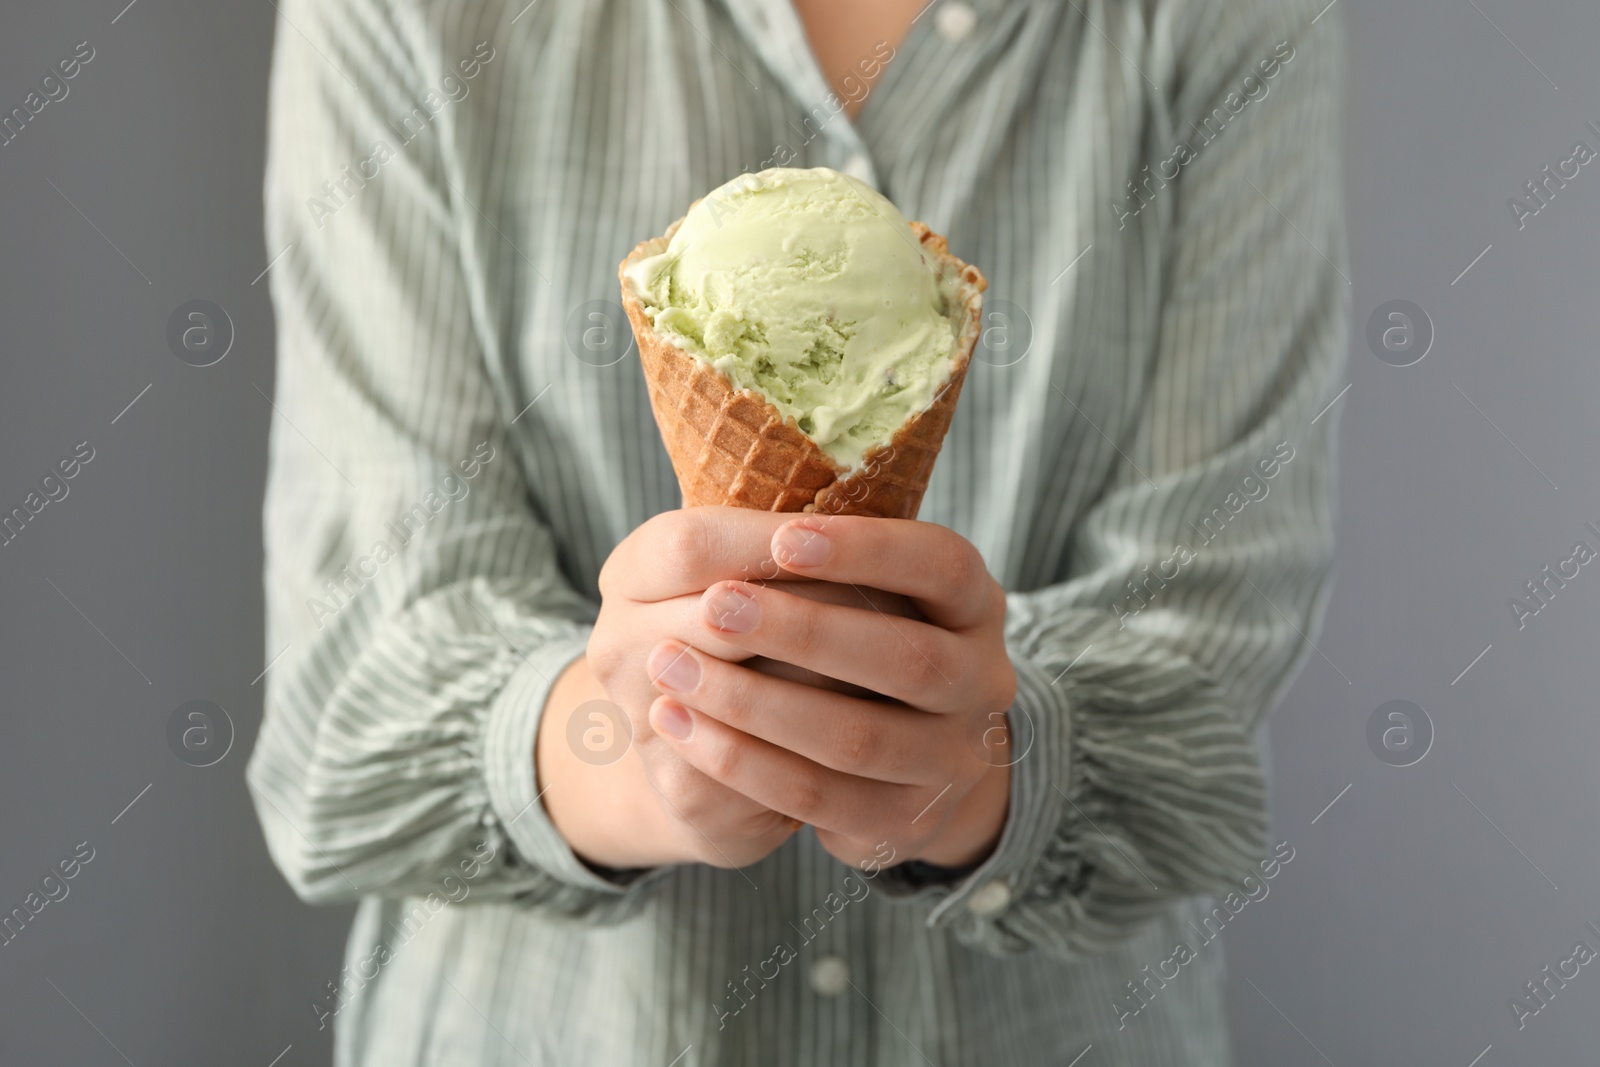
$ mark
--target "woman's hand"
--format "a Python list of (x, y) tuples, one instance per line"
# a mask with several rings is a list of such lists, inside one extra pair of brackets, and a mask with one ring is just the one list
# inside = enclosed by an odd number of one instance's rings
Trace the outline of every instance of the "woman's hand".
[[(638, 867), (681, 862), (702, 862), (721, 867), (744, 866), (766, 856), (796, 830), (797, 822), (702, 774), (658, 737), (649, 714), (657, 692), (648, 669), (649, 651), (670, 638), (678, 649), (693, 644), (704, 659), (746, 661), (746, 671), (770, 672), (809, 686), (865, 692), (793, 666), (760, 658), (705, 631), (700, 618), (700, 595), (716, 581), (777, 579), (803, 596), (836, 603), (861, 603), (862, 593), (850, 587), (797, 578), (774, 564), (769, 546), (773, 532), (792, 516), (739, 509), (707, 507), (663, 513), (641, 526), (613, 551), (599, 576), (603, 603), (585, 655), (558, 678), (548, 699), (536, 747), (537, 769), (544, 808), (565, 839), (586, 861), (610, 867)], [(582, 751), (568, 739), (605, 726), (609, 751)], [(914, 612), (905, 598), (867, 590), (880, 610), (901, 614)], [(606, 721), (619, 708), (626, 724)], [(582, 720), (569, 732), (574, 713)]]
[[(1009, 790), (1008, 736), (997, 725), (1015, 697), (1016, 679), (1004, 641), (1005, 597), (973, 546), (950, 530), (929, 523), (871, 518), (809, 516), (782, 522), (773, 532), (770, 554), (787, 572), (846, 585), (870, 585), (908, 596), (927, 621), (893, 618), (860, 598), (860, 606), (840, 606), (794, 595), (786, 585), (719, 579), (695, 603), (694, 625), (658, 639), (649, 655), (649, 675), (665, 694), (650, 709), (657, 741), (711, 781), (769, 810), (811, 824), (830, 853), (850, 865), (870, 860), (884, 841), (901, 857), (957, 868), (977, 863), (991, 852), (1004, 826)], [(735, 662), (742, 654), (769, 657), (882, 694), (883, 700), (823, 691), (798, 682), (763, 675)]]
[[(611, 867), (640, 867), (692, 861), (730, 868), (751, 864), (774, 850), (795, 831), (793, 821), (706, 777), (660, 741), (650, 724), (649, 707), (657, 693), (645, 669), (649, 650), (666, 639), (695, 644), (709, 658), (748, 659), (751, 654), (706, 634), (697, 617), (700, 594), (714, 582), (728, 578), (756, 579), (779, 570), (770, 560), (769, 539), (785, 516), (730, 508), (696, 508), (664, 513), (641, 525), (612, 552), (598, 577), (603, 602), (584, 657), (573, 663), (552, 688), (536, 744), (536, 760), (543, 803), (554, 825), (577, 853), (590, 862)], [(610, 701), (626, 719), (625, 737), (611, 741), (628, 749), (608, 763), (569, 744), (568, 718), (592, 700)]]

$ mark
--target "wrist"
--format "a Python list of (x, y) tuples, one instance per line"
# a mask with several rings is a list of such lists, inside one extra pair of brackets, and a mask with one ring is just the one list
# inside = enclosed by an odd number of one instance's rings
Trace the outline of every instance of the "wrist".
[(1003, 833), (1009, 811), (1011, 768), (1008, 764), (988, 767), (978, 782), (959, 802), (937, 836), (913, 858), (940, 868), (965, 870), (976, 867), (992, 855)]
[(583, 657), (577, 658), (562, 672), (550, 689), (536, 739), (534, 757), (539, 799), (550, 821), (580, 861), (595, 869), (626, 870), (654, 866), (669, 861), (660, 848), (669, 838), (638, 757), (627, 738), (614, 739), (624, 748), (619, 757), (602, 763), (577, 752), (569, 741), (571, 721), (590, 701), (610, 701)]

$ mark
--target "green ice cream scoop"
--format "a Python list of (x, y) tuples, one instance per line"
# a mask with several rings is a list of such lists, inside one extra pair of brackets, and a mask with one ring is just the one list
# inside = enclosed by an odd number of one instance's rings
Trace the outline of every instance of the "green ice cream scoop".
[(935, 265), (895, 205), (865, 184), (833, 170), (775, 168), (730, 180), (693, 206), (662, 253), (640, 259), (625, 271), (625, 278), (659, 334), (686, 351), (709, 361), (738, 387), (760, 393), (842, 466), (855, 469), (872, 446), (887, 443), (904, 421), (929, 407), (953, 371), (956, 322)]

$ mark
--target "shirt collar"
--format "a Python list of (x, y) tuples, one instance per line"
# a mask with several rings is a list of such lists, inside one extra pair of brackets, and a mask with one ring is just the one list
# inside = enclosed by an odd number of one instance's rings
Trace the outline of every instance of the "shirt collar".
[[(803, 26), (791, 0), (721, 0), (738, 28), (769, 69), (800, 104), (808, 110), (822, 103), (832, 91), (812, 52)], [(993, 17), (1016, 4), (1020, 0), (930, 0), (897, 49), (902, 49), (922, 28), (922, 22), (939, 20), (941, 7), (966, 6), (980, 20)], [(848, 122), (839, 124), (842, 129), (850, 127)]]

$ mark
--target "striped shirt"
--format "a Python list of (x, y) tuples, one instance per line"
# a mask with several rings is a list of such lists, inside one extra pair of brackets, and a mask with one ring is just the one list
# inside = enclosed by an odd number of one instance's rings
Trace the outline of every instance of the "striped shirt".
[[(1342, 385), (1347, 300), (1338, 173), (1340, 30), (1311, 3), (1265, 0), (938, 0), (902, 41), (872, 50), (883, 71), (852, 122), (814, 64), (795, 11), (781, 0), (283, 0), (274, 63), (266, 202), (280, 360), (265, 523), (270, 673), (249, 780), (274, 860), (306, 901), (361, 900), (343, 971), (309, 1008), (335, 1029), (339, 1065), (597, 1065), (1064, 1066), (1092, 1045), (1083, 1067), (1228, 1064), (1221, 940), (1227, 924), (1294, 853), (1268, 835), (1259, 726), (1314, 638), (1331, 562), (1334, 415), (1322, 414)], [(976, 871), (938, 876), (909, 864), (850, 871), (804, 832), (744, 871), (688, 865), (610, 876), (579, 863), (541, 808), (531, 750), (550, 681), (585, 648), (603, 560), (632, 529), (679, 500), (618, 301), (617, 262), (722, 181), (769, 165), (830, 166), (861, 176), (987, 273), (986, 330), (920, 514), (972, 540), (1009, 596), (1007, 638), (1019, 680), (1011, 809), (998, 848)]]

